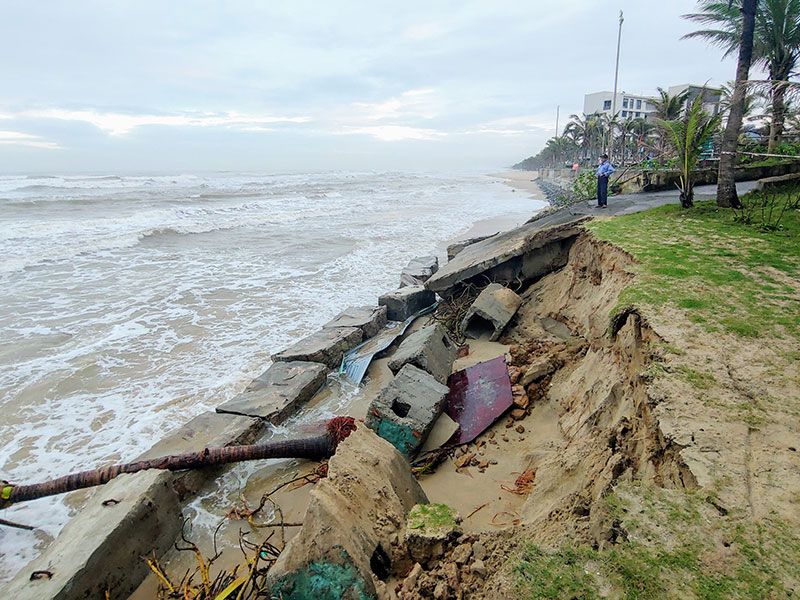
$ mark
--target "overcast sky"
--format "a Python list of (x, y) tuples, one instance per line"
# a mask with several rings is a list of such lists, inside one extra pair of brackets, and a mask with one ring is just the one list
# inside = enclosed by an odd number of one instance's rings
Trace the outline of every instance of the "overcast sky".
[(270, 172), (339, 169), (495, 169), (536, 153), (555, 130), (556, 108), (561, 105), (561, 127), (571, 113), (581, 112), (585, 93), (612, 89), (619, 9), (625, 12), (619, 90), (655, 95), (655, 88), (690, 82), (718, 85), (734, 78), (735, 62), (701, 41), (680, 41), (680, 36), (696, 27), (679, 16), (695, 8), (695, 0), (520, 0), (366, 2), (332, 1), (73, 0), (61, 2), (0, 0), (0, 172), (179, 172), (213, 170), (250, 170)]

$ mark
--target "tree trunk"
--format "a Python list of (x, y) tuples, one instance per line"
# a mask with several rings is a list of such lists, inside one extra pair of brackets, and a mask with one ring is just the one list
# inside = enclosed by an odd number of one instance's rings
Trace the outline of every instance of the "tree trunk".
[(718, 177), (717, 206), (737, 208), (741, 206), (736, 192), (734, 170), (738, 138), (742, 122), (746, 93), (746, 84), (752, 59), (755, 18), (758, 0), (743, 0), (742, 13), (743, 23), (741, 44), (740, 45), (736, 78), (728, 120), (721, 146)]
[(768, 148), (768, 153), (774, 153), (777, 146), (781, 145), (785, 118), (785, 101), (786, 87), (783, 81), (774, 81), (772, 87), (772, 109), (773, 113), (770, 125), (770, 136)]
[(351, 417), (337, 417), (328, 422), (328, 433), (313, 438), (275, 442), (254, 445), (217, 448), (194, 452), (117, 465), (76, 473), (38, 484), (24, 485), (13, 485), (3, 481), (0, 487), (0, 508), (5, 508), (15, 503), (105, 484), (122, 473), (135, 473), (143, 470), (156, 469), (175, 471), (220, 465), (247, 460), (274, 458), (303, 458), (318, 460), (333, 455), (339, 442), (346, 437), (356, 427)]

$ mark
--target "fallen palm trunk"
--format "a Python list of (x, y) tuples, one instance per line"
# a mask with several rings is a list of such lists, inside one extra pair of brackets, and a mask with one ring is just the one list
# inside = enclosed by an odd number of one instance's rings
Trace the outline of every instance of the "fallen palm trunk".
[(68, 492), (104, 484), (121, 474), (153, 469), (176, 471), (228, 464), (241, 461), (272, 458), (303, 458), (317, 460), (334, 455), (339, 442), (346, 438), (356, 427), (353, 417), (337, 417), (328, 422), (326, 434), (311, 438), (242, 446), (207, 449), (201, 451), (169, 456), (100, 468), (69, 475), (38, 484), (26, 485), (14, 485), (4, 481), (0, 495), (0, 508), (6, 508), (15, 503)]

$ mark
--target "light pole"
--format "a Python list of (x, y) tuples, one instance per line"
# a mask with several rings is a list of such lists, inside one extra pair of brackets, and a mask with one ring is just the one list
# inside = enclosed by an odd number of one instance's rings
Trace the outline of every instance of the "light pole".
[[(612, 99), (612, 119), (616, 114), (616, 107), (618, 83), (619, 60), (620, 56), (621, 38), (622, 27), (624, 20), (623, 11), (620, 9), (619, 22), (618, 42), (616, 58), (614, 89)], [(613, 132), (609, 131), (609, 154), (613, 154)]]

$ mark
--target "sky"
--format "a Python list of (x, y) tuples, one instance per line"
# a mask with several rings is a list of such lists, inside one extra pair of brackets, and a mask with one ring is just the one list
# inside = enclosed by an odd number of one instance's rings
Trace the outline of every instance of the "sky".
[(652, 96), (657, 88), (686, 83), (720, 85), (734, 78), (736, 63), (702, 41), (679, 38), (697, 27), (679, 16), (696, 8), (695, 0), (519, 0), (334, 1), (85, 0), (20, 2), (0, 0), (0, 173), (106, 173), (232, 171), (289, 172), (332, 170), (472, 170), (503, 168), (537, 152), (555, 132), (557, 107), (562, 128), (571, 113), (582, 113), (584, 93), (613, 89), (619, 11), (624, 10), (618, 89)]

